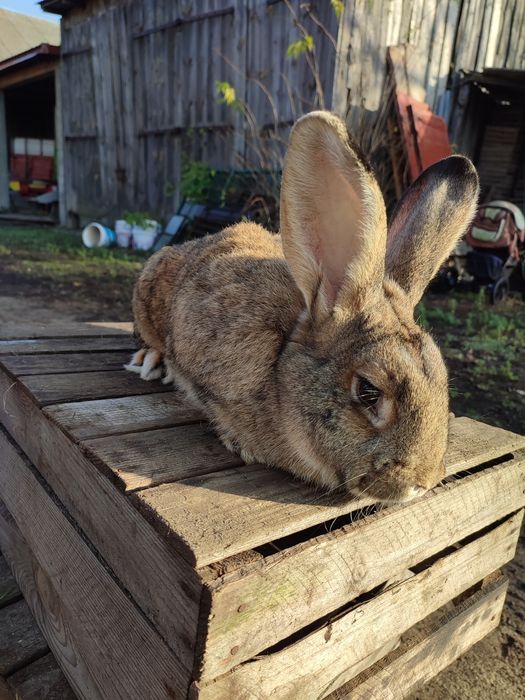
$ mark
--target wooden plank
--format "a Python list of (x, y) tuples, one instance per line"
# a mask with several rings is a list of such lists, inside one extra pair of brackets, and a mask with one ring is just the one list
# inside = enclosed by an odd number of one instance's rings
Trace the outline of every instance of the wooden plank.
[(83, 374), (70, 373), (66, 374), (38, 375), (21, 377), (20, 381), (40, 405), (73, 401), (82, 401), (90, 399), (112, 398), (127, 396), (173, 391), (172, 387), (164, 385), (158, 380), (147, 382), (143, 380), (137, 375), (123, 370), (117, 371), (87, 372)]
[[(0, 676), (6, 676), (24, 666), (47, 652), (48, 648), (46, 641), (40, 631), (25, 601), (20, 600), (0, 609)], [(3, 536), (0, 532), (0, 541)]]
[(94, 438), (106, 436), (195, 423), (204, 420), (203, 415), (186, 404), (180, 394), (172, 392), (145, 395), (53, 405), (45, 408), (44, 413), (77, 440)]
[(494, 583), (469, 597), (463, 604), (443, 614), (437, 614), (433, 616), (402, 643), (399, 648), (355, 680), (331, 694), (327, 700), (402, 700), (445, 668), (498, 626), (504, 604), (507, 587), (507, 580), (501, 576)]
[(125, 322), (77, 322), (73, 321), (66, 323), (40, 322), (22, 323), (14, 321), (9, 321), (2, 324), (0, 331), (0, 340), (27, 339), (34, 339), (84, 337), (95, 338), (121, 336), (125, 337), (131, 334), (133, 330), (132, 324)]
[(79, 373), (93, 371), (119, 370), (130, 360), (130, 354), (128, 350), (122, 351), (87, 353), (73, 353), (17, 355), (4, 357), (2, 363), (14, 376), (29, 375), (39, 375), (65, 373)]
[[(364, 498), (357, 501), (332, 494), (323, 496), (304, 483), (292, 479), (282, 472), (260, 465), (250, 465), (154, 488), (137, 494), (138, 504), (147, 508), (148, 512), (161, 514), (164, 528), (171, 530), (175, 538), (180, 537), (185, 556), (193, 557), (197, 566), (202, 566), (318, 524), (373, 504), (373, 499)], [(525, 447), (525, 438), (501, 429), (481, 424), (466, 418), (452, 420), (449, 446), (446, 458), (447, 473), (453, 474), (510, 452), (519, 447)], [(187, 553), (188, 544), (192, 551)]]
[[(0, 495), (4, 505), (0, 509), (0, 544), (27, 602), (44, 633), (51, 649), (60, 660), (67, 677), (82, 697), (90, 699), (140, 697), (165, 699), (174, 696), (183, 696), (189, 680), (188, 675), (175, 656), (103, 565), (38, 481), (29, 463), (2, 430), (0, 437), (0, 452), (2, 456), (2, 470), (0, 474)], [(47, 646), (41, 637), (38, 652), (47, 652)], [(20, 604), (14, 603), (0, 613)]]
[(39, 339), (26, 339), (0, 340), (0, 355), (11, 355), (76, 352), (99, 352), (111, 350), (125, 350), (134, 351), (137, 346), (134, 338), (125, 334), (118, 336), (109, 336), (88, 338), (82, 337)]
[[(287, 637), (302, 628), (414, 565), (525, 505), (525, 453), (522, 457), (439, 488), (432, 493), (413, 503), (389, 508), (323, 535), (293, 546), (246, 567), (241, 573), (235, 572), (209, 584), (210, 606), (208, 633), (201, 666), (203, 678), (213, 678)], [(252, 517), (258, 518), (254, 508)]]
[(0, 555), (0, 608), (1, 608), (17, 600), (21, 597), (21, 592), (16, 582), (4, 557)]
[(10, 676), (8, 680), (9, 687), (13, 690), (17, 700), (77, 700), (76, 696), (52, 654), (49, 653)]
[(193, 651), (202, 585), (194, 570), (172, 550), (135, 509), (123, 493), (112, 484), (80, 451), (59, 428), (48, 419), (20, 386), (0, 370), (0, 420), (33, 462), (37, 464), (39, 471), (69, 512), (74, 513), (77, 522), (103, 559), (107, 562), (120, 580), (125, 581), (128, 592), (176, 654), (182, 665), (189, 669), (193, 667)]
[(204, 700), (220, 700), (224, 699), (249, 700), (253, 697), (253, 689), (257, 688), (262, 697), (278, 697), (283, 700), (300, 697), (308, 700), (323, 697), (361, 672), (375, 651), (406, 632), (414, 625), (505, 564), (514, 556), (523, 515), (522, 510), (488, 533), (442, 558), (415, 576), (392, 587), (368, 601), (351, 607), (346, 614), (337, 616), (303, 639), (279, 651), (248, 661), (207, 685), (194, 684), (195, 695)]
[(121, 435), (117, 441), (113, 436), (83, 442), (82, 446), (90, 457), (112, 470), (127, 492), (210, 473), (243, 464), (242, 459), (227, 450), (212, 431), (207, 423), (196, 424)]

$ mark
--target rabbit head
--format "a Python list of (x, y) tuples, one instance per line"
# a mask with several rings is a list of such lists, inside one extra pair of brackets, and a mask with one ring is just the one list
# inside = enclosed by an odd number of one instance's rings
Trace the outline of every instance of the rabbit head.
[(284, 169), (281, 199), (281, 234), (286, 261), (304, 300), (304, 310), (284, 350), (279, 377), (284, 429), (300, 464), (302, 476), (330, 488), (343, 485), (353, 494), (363, 493), (381, 501), (405, 501), (435, 486), (444, 477), (444, 458), (448, 436), (448, 378), (442, 356), (431, 336), (414, 321), (414, 310), (426, 287), (472, 219), (477, 205), (478, 179), (472, 163), (462, 156), (451, 156), (428, 168), (410, 187), (398, 205), (388, 229), (384, 202), (375, 177), (339, 119), (328, 112), (314, 112), (300, 119), (293, 129)]

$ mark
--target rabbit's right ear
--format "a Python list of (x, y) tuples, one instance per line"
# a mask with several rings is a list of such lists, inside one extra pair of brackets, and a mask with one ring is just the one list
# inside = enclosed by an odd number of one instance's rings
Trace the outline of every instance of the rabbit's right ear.
[(284, 253), (296, 283), (302, 293), (311, 316), (316, 321), (324, 320), (336, 307), (357, 311), (374, 295), (381, 291), (384, 274), (384, 262), (386, 239), (386, 216), (383, 198), (372, 172), (350, 140), (344, 123), (332, 113), (318, 111), (302, 117), (293, 128), (284, 168), (281, 195), (281, 231)]
[(399, 202), (393, 215), (388, 233), (386, 259), (386, 272), (405, 290), (412, 305), (416, 305), (425, 289), (448, 256), (459, 238), (464, 234), (475, 214), (479, 191), (479, 184), (476, 169), (467, 157), (454, 155), (437, 162), (424, 171), (410, 186)]

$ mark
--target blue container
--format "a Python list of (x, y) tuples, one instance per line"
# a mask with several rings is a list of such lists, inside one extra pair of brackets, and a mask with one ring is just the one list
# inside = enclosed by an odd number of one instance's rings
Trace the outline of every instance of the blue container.
[(98, 247), (107, 247), (116, 245), (117, 241), (116, 233), (111, 229), (103, 225), (96, 222), (94, 222), (87, 225), (82, 232), (82, 240), (85, 246), (89, 248)]

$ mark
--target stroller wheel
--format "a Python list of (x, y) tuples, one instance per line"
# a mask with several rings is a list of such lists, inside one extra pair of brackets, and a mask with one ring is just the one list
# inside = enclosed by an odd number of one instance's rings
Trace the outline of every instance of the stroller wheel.
[(497, 304), (506, 299), (510, 291), (510, 287), (508, 279), (502, 277), (495, 282), (490, 289), (489, 293), (490, 297), (490, 304)]

